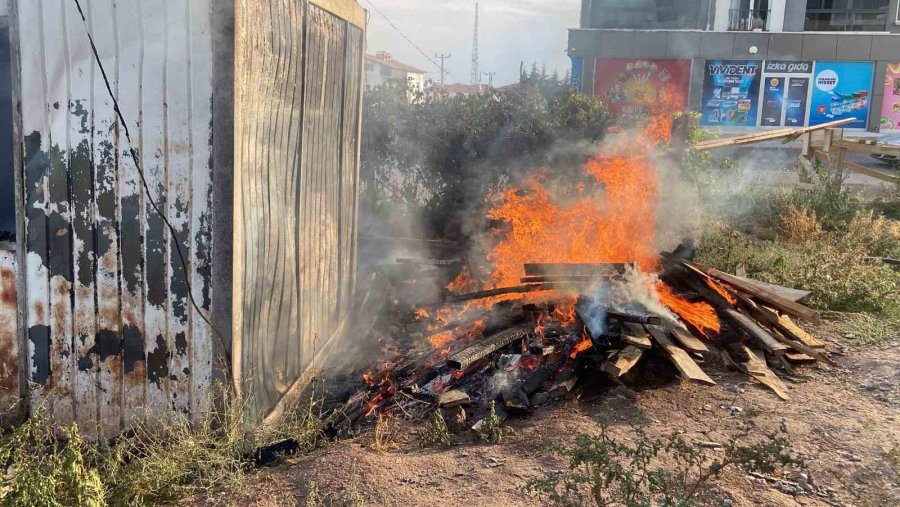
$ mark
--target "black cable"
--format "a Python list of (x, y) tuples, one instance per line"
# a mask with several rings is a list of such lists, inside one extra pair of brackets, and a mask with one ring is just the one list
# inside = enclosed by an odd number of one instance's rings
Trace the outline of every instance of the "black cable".
[[(442, 69), (441, 65), (439, 64), (427, 54), (407, 36), (401, 31), (398, 26), (371, 1), (373, 0), (365, 0), (372, 8), (374, 10), (385, 19), (392, 28), (411, 45), (437, 68)], [(461, 81), (449, 71), (445, 71), (447, 75), (448, 75), (460, 83)]]
[(218, 330), (204, 313), (195, 299), (192, 286), (189, 277), (190, 271), (179, 242), (177, 232), (165, 214), (161, 211), (153, 198), (143, 170), (134, 147), (128, 125), (119, 106), (96, 46), (85, 15), (79, 0), (74, 0), (78, 11), (84, 24), (91, 47), (109, 95), (113, 103), (119, 121), (122, 125), (129, 148), (129, 152), (142, 182), (148, 200), (152, 208), (162, 219), (167, 226), (185, 274), (185, 281), (187, 285), (189, 298), (193, 307), (217, 337), (222, 348), (222, 354), (229, 372), (232, 375), (232, 364), (224, 338)]

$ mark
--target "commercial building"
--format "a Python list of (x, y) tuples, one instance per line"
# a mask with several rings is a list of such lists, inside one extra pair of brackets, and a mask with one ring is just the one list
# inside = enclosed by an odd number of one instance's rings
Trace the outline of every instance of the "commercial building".
[(813, 125), (844, 118), (858, 118), (851, 127), (873, 131), (900, 129), (900, 0), (622, 0), (582, 0), (580, 28), (569, 31), (569, 47), (575, 85), (584, 92), (604, 97), (621, 114), (638, 114), (665, 94), (676, 99), (673, 106), (701, 112), (703, 126), (739, 127), (748, 128)]

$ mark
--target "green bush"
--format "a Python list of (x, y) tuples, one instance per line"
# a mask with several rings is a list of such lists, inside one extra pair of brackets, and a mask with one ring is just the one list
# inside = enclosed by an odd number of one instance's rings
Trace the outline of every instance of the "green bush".
[(602, 424), (597, 435), (578, 434), (573, 445), (552, 445), (551, 450), (560, 457), (568, 461), (569, 470), (562, 473), (553, 473), (528, 482), (526, 488), (555, 504), (567, 507), (623, 505), (629, 507), (657, 505), (687, 507), (709, 499), (716, 480), (729, 468), (738, 468), (748, 472), (773, 473), (778, 467), (800, 463), (787, 454), (788, 442), (781, 436), (773, 435), (762, 441), (748, 445), (740, 445), (736, 438), (724, 446), (723, 452), (712, 459), (704, 449), (692, 445), (676, 434), (661, 439), (651, 438), (638, 428), (627, 441), (616, 440)]

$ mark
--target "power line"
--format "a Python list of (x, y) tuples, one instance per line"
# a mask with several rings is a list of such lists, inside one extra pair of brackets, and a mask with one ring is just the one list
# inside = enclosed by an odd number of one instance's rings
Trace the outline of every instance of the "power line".
[(449, 59), (453, 56), (450, 54), (445, 54), (447, 55), (442, 54), (438, 55), (436, 53), (435, 58), (442, 60), (441, 61), (440, 68), (441, 75), (440, 76), (441, 87), (445, 87), (445, 75), (449, 73), (445, 71), (445, 60)]
[[(403, 33), (395, 23), (370, 0), (365, 0), (372, 8), (376, 12), (385, 19), (392, 28), (399, 34), (424, 57), (429, 61), (437, 68), (441, 70), (441, 79), (443, 79), (444, 74), (443, 65), (438, 64), (436, 60), (432, 58), (405, 34)], [(461, 81), (448, 71), (445, 73), (458, 81)]]

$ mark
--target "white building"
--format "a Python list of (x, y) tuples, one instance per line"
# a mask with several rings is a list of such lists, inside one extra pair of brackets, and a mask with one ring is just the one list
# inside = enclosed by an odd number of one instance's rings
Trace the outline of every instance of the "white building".
[(407, 98), (411, 101), (424, 91), (426, 71), (404, 64), (393, 59), (389, 53), (380, 50), (375, 56), (366, 54), (366, 88), (375, 88), (389, 81), (407, 83)]

